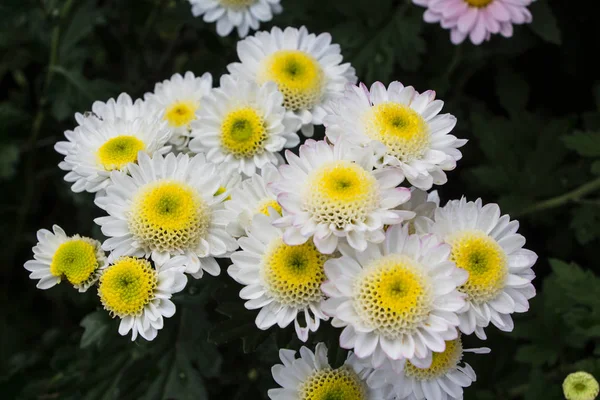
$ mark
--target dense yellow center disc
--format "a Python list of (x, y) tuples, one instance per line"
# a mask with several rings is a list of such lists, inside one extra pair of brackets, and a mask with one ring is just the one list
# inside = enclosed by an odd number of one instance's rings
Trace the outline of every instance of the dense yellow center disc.
[(381, 258), (366, 267), (354, 286), (354, 303), (356, 311), (367, 323), (381, 334), (389, 338), (396, 338), (405, 333), (411, 332), (428, 318), (431, 309), (432, 299), (429, 281), (422, 271), (422, 267), (411, 259), (403, 255), (393, 254)]
[(50, 267), (51, 274), (55, 276), (64, 276), (72, 285), (79, 285), (86, 282), (99, 267), (96, 252), (96, 247), (92, 244), (90, 240), (82, 239), (72, 239), (60, 245), (54, 254), (52, 260)]
[(166, 108), (165, 112), (164, 119), (168, 121), (169, 125), (173, 127), (177, 127), (188, 126), (195, 118), (195, 113), (198, 107), (198, 103), (191, 101), (179, 101), (172, 104)]
[(365, 115), (365, 122), (366, 132), (369, 137), (384, 144), (388, 148), (388, 153), (404, 162), (409, 162), (415, 159), (421, 158), (428, 147), (430, 142), (428, 126), (424, 119), (416, 112), (409, 107), (399, 103), (387, 102), (373, 106)]
[(377, 180), (372, 174), (357, 164), (345, 160), (326, 163), (311, 173), (308, 178), (303, 197), (304, 208), (320, 223), (333, 224), (341, 230), (348, 224), (365, 221), (368, 215), (379, 206), (379, 188)]
[(319, 62), (309, 54), (305, 52), (297, 50), (281, 50), (274, 53), (265, 60), (263, 67), (259, 72), (257, 78), (260, 84), (269, 81), (274, 81), (284, 96), (284, 107), (289, 110), (309, 109), (320, 102), (324, 85), (324, 74)]
[(461, 340), (462, 339), (458, 338), (451, 341), (446, 341), (446, 347), (444, 352), (439, 353), (433, 352), (432, 355), (432, 362), (430, 367), (422, 369), (416, 367), (408, 361), (405, 365), (405, 374), (410, 377), (420, 380), (428, 380), (438, 378), (444, 375), (457, 366), (461, 359), (463, 350)]
[(218, 1), (221, 5), (226, 7), (228, 8), (239, 9), (247, 7), (257, 2), (257, 0), (218, 0)]
[(458, 289), (467, 294), (470, 301), (477, 303), (483, 303), (493, 299), (503, 290), (508, 271), (505, 253), (496, 241), (480, 230), (458, 232), (446, 240), (452, 246), (451, 259), (456, 265), (469, 273), (469, 277), (466, 283)]
[(221, 143), (226, 152), (232, 154), (237, 158), (249, 158), (264, 151), (264, 144), (267, 138), (266, 123), (256, 110), (249, 107), (235, 110), (229, 113), (224, 119), (221, 126)]
[(155, 289), (157, 285), (157, 275), (156, 271), (147, 260), (129, 257), (125, 257), (120, 259), (113, 265), (108, 268), (101, 277), (98, 292), (103, 305), (108, 310), (114, 315), (121, 317), (129, 315), (140, 315), (145, 307), (153, 298)]
[(282, 214), (282, 209), (278, 202), (277, 201), (273, 199), (267, 198), (260, 202), (256, 212), (267, 216), (270, 216), (269, 208), (273, 208), (277, 213)]
[(193, 188), (182, 182), (165, 180), (145, 185), (134, 198), (129, 225), (131, 231), (139, 241), (154, 250), (161, 251), (172, 251), (178, 249), (184, 250), (193, 247), (207, 231), (210, 220), (210, 214), (208, 206)]
[(145, 145), (141, 140), (134, 136), (125, 135), (121, 135), (108, 140), (98, 150), (97, 154), (100, 164), (108, 171), (117, 169), (119, 170), (126, 166), (127, 164), (136, 162), (137, 158), (138, 152), (145, 149)]
[(463, 0), (472, 7), (481, 8), (485, 7), (495, 0)]
[(320, 287), (325, 278), (324, 269), (324, 264), (328, 257), (320, 253), (311, 240), (302, 245), (292, 246), (285, 244), (280, 238), (271, 243), (263, 259), (263, 266), (261, 272), (265, 285), (272, 297), (283, 304), (298, 307), (304, 307), (312, 302), (320, 300), (323, 296)]
[(329, 368), (317, 371), (306, 380), (301, 386), (299, 391), (300, 395), (299, 400), (367, 400), (367, 392), (362, 382), (355, 372), (346, 366), (335, 370)]

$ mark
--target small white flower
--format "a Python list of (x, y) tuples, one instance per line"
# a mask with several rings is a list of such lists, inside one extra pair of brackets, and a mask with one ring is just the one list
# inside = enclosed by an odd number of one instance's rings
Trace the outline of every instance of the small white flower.
[(213, 164), (207, 163), (202, 155), (191, 157), (184, 154), (156, 155), (152, 158), (140, 152), (138, 163), (129, 168), (130, 175), (117, 171), (111, 174), (111, 184), (107, 187), (105, 196), (97, 197), (95, 203), (110, 215), (94, 219), (108, 238), (103, 244), (103, 249), (111, 251), (109, 260), (113, 261), (123, 256), (150, 257), (158, 264), (163, 264), (173, 256), (182, 255), (186, 257), (186, 271), (196, 278), (202, 277), (204, 271), (217, 276), (221, 270), (214, 257), (223, 257), (237, 248), (237, 242), (226, 231), (226, 222), (222, 202), (228, 193), (217, 194), (222, 185), (221, 178)]
[(384, 225), (393, 225), (414, 217), (414, 212), (392, 209), (410, 199), (410, 189), (397, 187), (399, 181), (398, 176), (393, 169), (373, 170), (373, 159), (368, 153), (358, 149), (353, 149), (342, 143), (332, 146), (323, 141), (308, 140), (300, 148), (298, 156), (288, 150), (286, 157), (289, 164), (280, 166), (281, 178), (271, 184), (284, 211), (284, 217), (276, 221), (277, 226), (285, 228), (284, 240), (291, 245), (304, 243), (312, 237), (319, 251), (328, 254), (334, 253), (340, 238), (345, 238), (351, 246), (359, 250), (364, 250), (369, 242), (381, 242), (384, 238)]
[(242, 38), (248, 35), (250, 29), (255, 30), (259, 29), (260, 23), (269, 21), (273, 18), (274, 14), (279, 14), (282, 10), (279, 0), (189, 0), (192, 6), (192, 14), (197, 17), (202, 16), (204, 21), (208, 23), (217, 21), (216, 29), (219, 36), (228, 36), (235, 27), (239, 36)]
[(449, 260), (450, 246), (442, 243), (433, 235), (409, 235), (407, 226), (393, 226), (386, 231), (386, 241), (380, 245), (371, 244), (363, 251), (357, 251), (347, 246), (340, 246), (341, 258), (328, 260), (325, 265), (327, 280), (321, 288), (329, 298), (323, 303), (323, 312), (333, 317), (332, 326), (344, 328), (339, 340), (342, 348), (353, 349), (359, 358), (373, 357), (374, 366), (379, 367), (387, 357), (393, 360), (409, 358), (423, 366), (429, 366), (432, 351), (440, 352), (445, 350), (445, 341), (455, 339), (459, 322), (457, 314), (465, 305), (464, 295), (456, 289), (467, 280), (467, 273), (459, 269)]
[(380, 391), (371, 389), (366, 385), (365, 381), (373, 370), (368, 368), (353, 355), (349, 355), (344, 365), (337, 369), (332, 369), (327, 359), (327, 349), (324, 343), (318, 343), (314, 353), (306, 347), (300, 348), (300, 358), (295, 359), (296, 351), (281, 348), (279, 354), (282, 364), (275, 365), (272, 369), (273, 379), (283, 387), (268, 390), (268, 395), (271, 400), (310, 400), (341, 399), (364, 400), (382, 400)]
[(191, 124), (196, 118), (196, 112), (201, 106), (202, 100), (209, 92), (212, 87), (212, 77), (210, 73), (205, 73), (201, 77), (197, 77), (189, 71), (183, 76), (177, 73), (172, 76), (169, 80), (165, 80), (156, 84), (153, 93), (146, 93), (144, 97), (149, 106), (158, 109), (163, 115), (173, 133), (170, 142), (176, 150), (181, 151), (185, 150), (189, 141), (191, 129)]
[(444, 352), (433, 353), (431, 365), (426, 368), (416, 366), (406, 359), (396, 360), (386, 360), (384, 364), (373, 372), (366, 381), (371, 388), (382, 390), (387, 395), (385, 399), (394, 400), (463, 400), (463, 389), (471, 385), (476, 379), (476, 373), (469, 364), (460, 365), (464, 353), (473, 353), (482, 354), (489, 353), (490, 349), (486, 348), (463, 349), (461, 338), (447, 341)]
[(301, 121), (296, 116), (287, 113), (282, 105), (283, 97), (273, 82), (268, 82), (260, 86), (253, 82), (241, 80), (225, 74), (220, 81), (220, 87), (212, 90), (204, 99), (204, 105), (199, 111), (197, 120), (192, 123), (192, 139), (189, 144), (190, 149), (197, 153), (205, 153), (208, 160), (229, 171), (236, 171), (250, 177), (256, 173), (256, 169), (260, 169), (269, 164), (277, 165), (281, 158), (277, 153), (283, 149), (297, 146), (299, 142), (298, 131)]
[(257, 327), (264, 330), (276, 324), (283, 328), (288, 326), (293, 321), (298, 338), (305, 342), (308, 338), (309, 332), (316, 332), (322, 320), (328, 319), (320, 309), (324, 296), (321, 290), (321, 285), (325, 277), (323, 265), (329, 257), (319, 252), (311, 241), (297, 246), (286, 245), (282, 239), (283, 231), (270, 224), (280, 215), (272, 208), (270, 216), (259, 214), (255, 216), (247, 232), (248, 236), (238, 239), (242, 250), (232, 253), (231, 258), (233, 265), (228, 268), (228, 273), (234, 280), (246, 286), (240, 291), (240, 297), (246, 300), (246, 309), (261, 309), (256, 318)]
[(435, 190), (429, 193), (414, 187), (411, 187), (411, 197), (407, 202), (397, 207), (400, 210), (406, 210), (414, 212), (415, 217), (404, 222), (409, 224), (409, 233), (416, 233), (415, 225), (418, 219), (427, 218), (433, 218), (435, 210), (439, 205), (440, 199), (437, 191)]
[(313, 135), (315, 125), (321, 125), (324, 114), (322, 106), (332, 99), (341, 96), (347, 83), (355, 83), (357, 79), (354, 68), (348, 63), (341, 64), (343, 59), (339, 45), (330, 43), (332, 39), (330, 33), (323, 33), (319, 35), (309, 34), (305, 26), (299, 29), (288, 27), (283, 31), (275, 26), (270, 32), (259, 32), (238, 43), (237, 52), (241, 62), (229, 64), (228, 69), (231, 73), (262, 84), (268, 81), (274, 81), (284, 96), (284, 105), (287, 110), (293, 112), (302, 119), (302, 133), (308, 137)]
[(57, 225), (53, 225), (53, 232), (41, 228), (37, 233), (38, 244), (33, 248), (34, 259), (27, 261), (24, 265), (25, 269), (31, 272), (30, 278), (39, 280), (37, 287), (41, 289), (49, 289), (65, 279), (80, 292), (84, 292), (97, 281), (101, 273), (108, 263), (104, 252), (99, 241), (77, 235), (70, 237)]
[(121, 318), (118, 333), (124, 336), (132, 331), (132, 341), (136, 339), (138, 334), (148, 341), (154, 340), (159, 330), (163, 328), (164, 318), (171, 318), (175, 313), (175, 305), (170, 299), (173, 294), (183, 290), (187, 282), (184, 264), (187, 258), (179, 256), (172, 258), (163, 265), (157, 265), (155, 270), (148, 260), (131, 257), (118, 258), (115, 263), (106, 269), (100, 278), (98, 294), (105, 309), (109, 311), (112, 316)]
[(518, 221), (510, 221), (509, 215), (502, 215), (497, 204), (482, 205), (481, 199), (469, 203), (463, 198), (448, 202), (445, 207), (436, 209), (434, 219), (423, 219), (416, 223), (417, 231), (434, 233), (452, 246), (451, 259), (460, 268), (470, 273), (467, 282), (458, 289), (467, 295), (466, 307), (460, 314), (460, 330), (466, 334), (476, 333), (479, 338), (486, 339), (484, 329), (490, 322), (503, 331), (511, 332), (514, 327), (511, 314), (515, 312), (526, 312), (529, 308), (528, 300), (535, 296), (535, 289), (531, 282), (536, 277), (531, 267), (536, 263), (537, 256), (534, 252), (522, 248), (525, 243), (525, 238), (517, 232), (519, 225)]
[(446, 183), (447, 179), (445, 172), (455, 168), (462, 155), (458, 148), (464, 145), (467, 141), (448, 134), (456, 125), (456, 118), (449, 114), (439, 114), (443, 106), (443, 102), (435, 99), (435, 91), (429, 91), (419, 94), (412, 86), (404, 87), (400, 82), (394, 81), (387, 88), (379, 81), (372, 85), (370, 90), (363, 84), (356, 86), (348, 85), (343, 98), (330, 103), (328, 114), (324, 119), (327, 137), (333, 142), (344, 139), (358, 145), (369, 147), (376, 155), (382, 165), (389, 165), (399, 169), (411, 184), (423, 190), (428, 190), (435, 184), (440, 185)]
[(262, 169), (260, 174), (256, 174), (243, 182), (231, 192), (230, 199), (224, 203), (225, 208), (227, 212), (228, 225), (227, 229), (233, 236), (238, 237), (246, 235), (246, 230), (250, 225), (254, 216), (258, 214), (270, 215), (271, 208), (279, 214), (283, 213), (281, 207), (277, 201), (276, 196), (268, 185), (279, 178), (279, 172), (273, 165), (267, 165)]

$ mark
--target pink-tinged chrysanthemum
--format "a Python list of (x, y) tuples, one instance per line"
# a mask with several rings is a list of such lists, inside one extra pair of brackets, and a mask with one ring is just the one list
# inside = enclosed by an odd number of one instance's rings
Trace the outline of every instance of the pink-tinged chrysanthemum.
[(424, 17), (425, 21), (431, 23), (440, 23), (442, 27), (451, 30), (451, 42), (459, 45), (468, 36), (473, 44), (478, 45), (485, 40), (489, 40), (492, 34), (500, 34), (505, 37), (511, 37), (513, 33), (513, 24), (517, 25), (532, 22), (532, 16), (527, 7), (531, 4), (532, 0), (412, 0), (415, 4), (427, 7)]

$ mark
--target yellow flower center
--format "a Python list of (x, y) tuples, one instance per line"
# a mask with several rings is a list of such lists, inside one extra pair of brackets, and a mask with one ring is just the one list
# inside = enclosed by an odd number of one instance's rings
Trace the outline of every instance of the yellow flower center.
[(320, 102), (325, 82), (323, 70), (317, 60), (307, 53), (299, 50), (281, 50), (274, 53), (264, 61), (263, 67), (258, 74), (257, 79), (260, 84), (269, 81), (274, 81), (284, 96), (284, 107), (289, 110), (309, 109)]
[(225, 151), (233, 155), (237, 158), (249, 158), (264, 151), (264, 144), (267, 138), (266, 126), (265, 122), (255, 109), (247, 107), (235, 110), (229, 113), (225, 118), (221, 127), (221, 143)]
[(324, 269), (324, 263), (329, 258), (318, 251), (311, 240), (302, 245), (292, 246), (285, 244), (281, 238), (272, 242), (263, 259), (261, 274), (267, 288), (273, 298), (283, 304), (302, 308), (312, 302), (320, 300), (323, 296), (320, 287), (325, 278)]
[(508, 271), (507, 266), (506, 256), (500, 245), (493, 239), (480, 230), (457, 232), (446, 240), (452, 246), (451, 259), (456, 265), (469, 273), (469, 277), (466, 283), (458, 289), (468, 295), (468, 300), (477, 303), (483, 303), (493, 299), (503, 290)]
[(269, 208), (273, 208), (277, 213), (282, 214), (282, 209), (278, 202), (277, 201), (273, 199), (267, 198), (260, 202), (256, 212), (267, 216), (270, 216)]
[(595, 400), (600, 391), (600, 386), (594, 376), (589, 373), (582, 371), (572, 373), (567, 376), (563, 383), (563, 392), (567, 400)]
[(219, 3), (223, 6), (229, 8), (236, 9), (240, 9), (245, 8), (256, 3), (257, 0), (218, 0)]
[(53, 255), (50, 270), (51, 274), (55, 276), (64, 276), (72, 285), (81, 285), (90, 279), (99, 266), (97, 258), (97, 249), (92, 240), (85, 238), (79, 239), (72, 239), (61, 244)]
[(432, 362), (430, 367), (421, 369), (422, 368), (415, 367), (409, 360), (405, 365), (405, 374), (410, 377), (420, 380), (427, 380), (439, 378), (444, 375), (457, 366), (462, 357), (463, 350), (460, 337), (451, 341), (446, 341), (446, 347), (444, 351), (440, 353), (432, 352)]
[(319, 223), (334, 224), (338, 229), (342, 229), (349, 224), (365, 221), (368, 215), (379, 206), (379, 186), (375, 177), (359, 165), (348, 161), (333, 161), (325, 164), (312, 172), (309, 176), (303, 198), (305, 210), (309, 212)]
[(132, 212), (129, 221), (129, 226), (136, 239), (153, 250), (164, 251), (184, 250), (193, 247), (207, 232), (210, 220), (210, 215), (208, 206), (195, 190), (185, 183), (167, 180), (163, 180), (147, 185), (138, 192), (133, 201)]
[(164, 119), (168, 121), (169, 125), (173, 127), (177, 127), (188, 126), (195, 118), (195, 113), (199, 105), (198, 103), (191, 101), (179, 101), (172, 104), (166, 108), (165, 112)]
[(425, 120), (416, 112), (409, 107), (399, 103), (387, 102), (372, 106), (365, 115), (365, 123), (366, 133), (368, 137), (382, 143), (388, 148), (388, 153), (404, 162), (409, 162), (415, 159), (421, 158), (429, 146), (430, 140), (428, 126)]
[(108, 171), (117, 169), (120, 170), (130, 163), (133, 163), (137, 161), (138, 152), (145, 149), (145, 145), (141, 140), (134, 136), (126, 135), (122, 135), (110, 139), (106, 142), (98, 149), (97, 154), (100, 164)]
[(317, 371), (306, 380), (300, 388), (299, 393), (300, 393), (299, 400), (367, 400), (367, 391), (361, 380), (354, 371), (344, 366), (340, 368), (333, 370), (329, 368)]
[(469, 6), (478, 8), (482, 8), (487, 6), (492, 2), (495, 0), (464, 0)]
[(354, 286), (354, 305), (357, 312), (365, 322), (386, 337), (394, 339), (406, 333), (412, 332), (428, 318), (432, 303), (432, 291), (428, 280), (423, 271), (421, 266), (408, 257), (397, 254), (392, 254), (376, 260), (366, 267)]
[(120, 317), (131, 315), (141, 315), (144, 308), (154, 297), (154, 291), (157, 285), (157, 273), (148, 260), (129, 257), (125, 257), (120, 259), (113, 265), (108, 268), (101, 277), (98, 292), (103, 305), (112, 315), (116, 315)]

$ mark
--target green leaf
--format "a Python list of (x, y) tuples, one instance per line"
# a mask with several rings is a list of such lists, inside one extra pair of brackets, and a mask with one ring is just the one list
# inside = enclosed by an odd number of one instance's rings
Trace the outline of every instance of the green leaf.
[(83, 349), (89, 348), (93, 346), (97, 347), (101, 347), (104, 342), (112, 324), (112, 320), (106, 311), (102, 310), (98, 310), (84, 317), (80, 324), (84, 328), (84, 332), (81, 338), (80, 347)]
[(600, 132), (578, 131), (573, 134), (562, 138), (567, 148), (575, 151), (585, 157), (600, 157)]
[(575, 208), (572, 212), (572, 218), (570, 226), (575, 232), (577, 240), (583, 245), (587, 244), (600, 237), (600, 200), (597, 205), (585, 205)]
[(550, 6), (546, 0), (539, 0), (530, 5), (530, 11), (533, 16), (533, 20), (530, 26), (533, 32), (546, 41), (559, 45), (562, 44), (561, 32), (558, 26), (557, 20)]
[(12, 177), (15, 175), (17, 163), (20, 155), (19, 149), (15, 144), (10, 144), (0, 148), (0, 179), (7, 179)]

